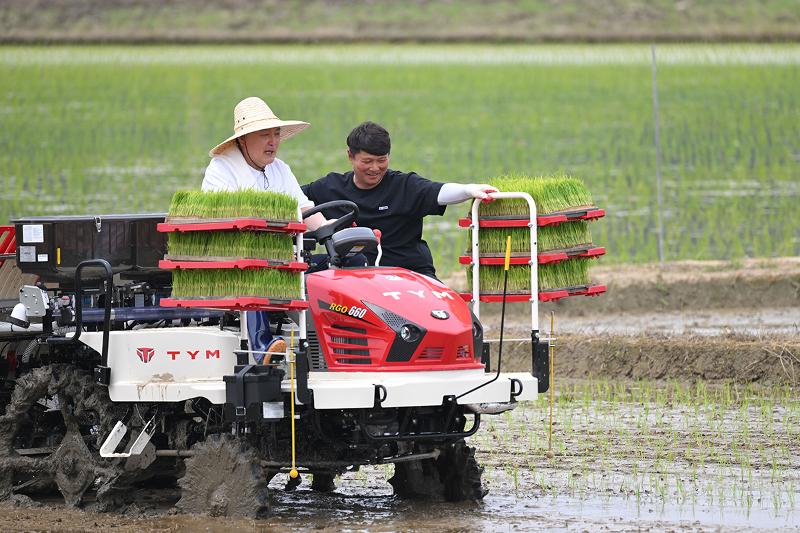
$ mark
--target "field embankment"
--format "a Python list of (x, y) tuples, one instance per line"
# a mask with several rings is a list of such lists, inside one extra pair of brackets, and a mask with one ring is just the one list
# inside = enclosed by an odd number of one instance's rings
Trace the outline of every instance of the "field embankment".
[(396, 42), (652, 42), (797, 41), (800, 37), (800, 12), (792, 0), (678, 2), (619, 0), (600, 2), (581, 2), (577, 0), (549, 0), (490, 2), (470, 0), (456, 2), (375, 0), (355, 3), (335, 0), (235, 0), (222, 3), (209, 0), (181, 0), (170, 2), (151, 0), (69, 0), (57, 2), (38, 0), (6, 0), (0, 8), (0, 42), (27, 43), (95, 43), (99, 42), (150, 43), (361, 42), (365, 41)]
[[(608, 292), (596, 298), (575, 298), (541, 306), (541, 331), (549, 331), (549, 311), (555, 311), (557, 339), (557, 374), (565, 378), (583, 378), (671, 380), (681, 381), (710, 380), (800, 385), (800, 258), (752, 259), (734, 263), (687, 261), (655, 265), (624, 265), (595, 268), (595, 280), (608, 285)], [(508, 308), (506, 320), (504, 351), (508, 368), (523, 370), (530, 367), (529, 314), (526, 306), (515, 304)], [(487, 338), (499, 338), (498, 306), (483, 305), (482, 317), (487, 325)], [(452, 284), (464, 283), (456, 278)]]

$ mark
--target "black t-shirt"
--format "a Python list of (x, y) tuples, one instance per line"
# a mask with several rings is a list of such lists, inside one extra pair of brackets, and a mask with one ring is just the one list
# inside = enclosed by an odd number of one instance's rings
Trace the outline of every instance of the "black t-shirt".
[[(423, 218), (427, 215), (444, 215), (445, 207), (438, 204), (438, 195), (443, 183), (433, 182), (424, 178), (413, 172), (405, 173), (389, 169), (379, 184), (371, 189), (360, 189), (354, 184), (352, 171), (343, 174), (334, 172), (302, 187), (303, 193), (317, 205), (334, 200), (351, 200), (359, 206), (357, 225), (380, 230), (382, 234), (381, 241), (383, 255), (381, 261), (381, 266), (399, 266), (428, 275), (436, 275), (430, 250), (426, 242), (422, 240)], [(347, 213), (346, 209), (330, 209), (324, 211), (325, 218), (338, 218)], [(372, 265), (375, 260), (376, 254), (372, 253), (366, 255)]]

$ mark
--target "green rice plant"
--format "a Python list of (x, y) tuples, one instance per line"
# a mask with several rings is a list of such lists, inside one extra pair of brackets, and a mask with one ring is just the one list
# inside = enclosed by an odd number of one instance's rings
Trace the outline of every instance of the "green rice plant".
[(282, 299), (295, 298), (300, 297), (299, 274), (282, 270), (267, 269), (179, 269), (173, 272), (173, 285), (172, 296), (176, 298), (215, 298), (249, 296), (255, 296)]
[[(582, 180), (564, 175), (531, 177), (523, 175), (512, 174), (490, 179), (489, 183), (502, 192), (526, 192), (533, 198), (539, 215), (594, 205), (592, 197)], [(527, 202), (521, 199), (499, 199), (481, 206), (480, 216), (503, 216), (524, 215), (530, 212)]]
[[(589, 269), (591, 259), (577, 258), (552, 264), (540, 265), (538, 269), (539, 291), (575, 286), (586, 285), (590, 284)], [(504, 277), (504, 266), (480, 266), (480, 292), (491, 294), (502, 293)], [(513, 265), (509, 267), (507, 293), (523, 293), (530, 290), (530, 265)], [(470, 286), (472, 282), (472, 267), (467, 267), (467, 282)]]
[(268, 191), (259, 191), (248, 189), (237, 191), (216, 191), (182, 190), (177, 192), (173, 195), (168, 214), (172, 218), (184, 217), (193, 218), (226, 218), (249, 217), (274, 220), (297, 220), (297, 200), (289, 195)]
[(173, 257), (224, 258), (246, 258), (267, 259), (286, 262), (291, 261), (294, 257), (293, 245), (294, 241), (290, 235), (282, 233), (268, 232), (233, 231), (201, 232), (177, 232), (168, 234), (168, 247), (169, 255)]
[[(537, 229), (537, 245), (539, 252), (570, 248), (576, 246), (592, 244), (588, 221), (576, 221), (552, 226), (544, 226)], [(481, 228), (479, 232), (479, 247), (482, 255), (501, 255), (505, 253), (507, 236), (512, 236), (511, 249), (512, 254), (530, 253), (530, 232), (528, 228)], [(468, 233), (466, 250), (468, 254), (471, 244), (471, 238)]]

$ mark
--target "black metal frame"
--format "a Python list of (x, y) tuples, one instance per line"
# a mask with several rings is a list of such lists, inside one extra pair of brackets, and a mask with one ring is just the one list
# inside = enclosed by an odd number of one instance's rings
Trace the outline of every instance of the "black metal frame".
[(94, 368), (94, 378), (96, 382), (105, 385), (110, 384), (110, 369), (108, 365), (108, 350), (110, 331), (113, 294), (113, 272), (110, 263), (103, 259), (93, 259), (80, 262), (75, 271), (75, 331), (72, 337), (56, 337), (52, 336), (47, 338), (47, 343), (51, 345), (68, 344), (78, 343), (83, 327), (82, 316), (83, 304), (82, 300), (83, 292), (82, 279), (81, 274), (86, 267), (102, 267), (105, 271), (105, 299), (103, 325), (103, 338), (100, 365)]
[(531, 332), (531, 344), (532, 348), (531, 361), (531, 374), (537, 379), (538, 385), (538, 392), (541, 393), (547, 392), (549, 388), (550, 367), (549, 362), (549, 346), (548, 342), (542, 342), (539, 337), (539, 332), (535, 330)]
[[(368, 410), (360, 410), (359, 415), (359, 421), (362, 434), (369, 441), (375, 442), (394, 441), (413, 441), (417, 440), (465, 438), (475, 434), (480, 426), (480, 415), (472, 412), (474, 419), (472, 427), (465, 431), (450, 431), (446, 430), (437, 432), (411, 432), (406, 430), (414, 414), (415, 408), (409, 408), (402, 420), (399, 429), (396, 433), (388, 435), (375, 435), (368, 432), (367, 427), (368, 422), (366, 418)], [(455, 396), (445, 396), (442, 406), (447, 408), (447, 415), (443, 424), (443, 428), (450, 428), (453, 424), (458, 406)]]

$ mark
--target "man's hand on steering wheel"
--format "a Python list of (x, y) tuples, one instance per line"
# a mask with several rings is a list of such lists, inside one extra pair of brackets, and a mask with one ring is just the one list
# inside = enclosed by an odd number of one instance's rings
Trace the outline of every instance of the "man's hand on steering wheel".
[(346, 214), (336, 219), (328, 220), (330, 221), (312, 232), (307, 232), (308, 235), (314, 237), (318, 243), (322, 244), (332, 236), (336, 232), (351, 226), (358, 216), (359, 210), (357, 205), (353, 202), (346, 200), (337, 200), (321, 204), (303, 212), (303, 220), (326, 209), (337, 208), (343, 208), (349, 211)]

